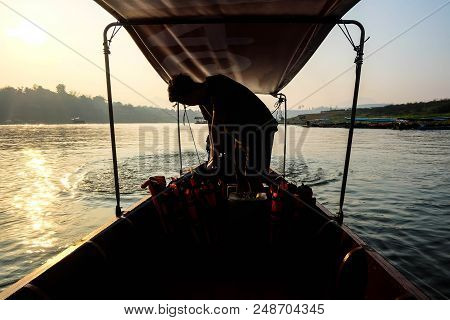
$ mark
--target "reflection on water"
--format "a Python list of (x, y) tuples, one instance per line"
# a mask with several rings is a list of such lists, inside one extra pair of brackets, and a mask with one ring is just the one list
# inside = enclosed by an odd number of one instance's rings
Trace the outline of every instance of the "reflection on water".
[[(24, 275), (114, 216), (114, 192), (110, 154), (109, 128), (105, 125), (56, 125), (30, 126), (0, 126), (0, 165), (2, 169), (0, 179), (0, 289)], [(405, 132), (386, 130), (356, 130), (345, 207), (345, 223), (385, 256), (409, 278), (434, 297), (450, 296), (450, 253), (448, 249), (450, 245), (450, 203), (448, 195), (450, 191), (450, 131), (425, 132), (413, 131)], [(147, 194), (138, 187), (150, 175), (176, 176), (179, 168), (176, 126), (172, 124), (120, 125), (116, 127), (122, 200), (125, 207)], [(291, 126), (288, 130), (287, 178), (294, 182), (311, 184), (318, 199), (332, 211), (337, 211), (347, 132), (343, 129), (307, 129)], [(188, 166), (198, 164), (193, 142), (187, 127), (182, 127), (183, 164)], [(278, 170), (282, 169), (283, 133), (281, 129), (275, 138), (272, 167)], [(207, 131), (206, 126), (193, 125), (194, 135), (201, 157), (207, 158), (204, 150)]]
[(53, 247), (56, 239), (52, 236), (55, 234), (53, 222), (48, 209), (58, 201), (57, 196), (57, 187), (51, 182), (52, 170), (48, 168), (41, 152), (36, 150), (28, 149), (22, 151), (25, 162), (22, 171), (18, 173), (19, 180), (26, 183), (21, 183), (21, 187), (17, 194), (13, 196), (13, 204), (18, 211), (24, 212), (28, 221), (23, 224), (24, 232), (35, 235), (32, 239), (23, 239), (23, 245), (29, 248), (26, 252), (33, 252), (33, 250), (43, 250), (43, 248), (48, 248)]

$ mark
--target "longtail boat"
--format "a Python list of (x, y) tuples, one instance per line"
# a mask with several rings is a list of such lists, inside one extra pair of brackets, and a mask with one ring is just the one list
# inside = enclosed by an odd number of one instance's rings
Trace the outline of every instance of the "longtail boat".
[[(428, 297), (344, 224), (344, 203), (364, 50), (365, 32), (361, 22), (341, 19), (359, 0), (180, 0), (95, 0), (117, 20), (104, 29), (104, 47), (116, 198), (116, 216), (107, 224), (93, 232), (5, 290), (0, 295), (4, 299), (424, 299)], [(247, 86), (255, 93), (270, 94), (277, 98), (286, 111), (286, 97), (280, 92), (304, 66), (336, 25), (344, 26), (349, 38), (348, 26), (360, 30), (359, 41), (351, 42), (356, 54), (356, 74), (351, 118), (338, 214), (334, 214), (317, 202), (310, 187), (289, 183), (282, 174), (272, 171), (265, 178), (265, 191), (261, 197), (249, 199), (236, 197), (235, 180), (205, 174), (203, 165), (193, 168), (183, 168), (180, 145), (180, 176), (167, 183), (165, 177), (151, 177), (146, 183), (152, 193), (125, 211), (121, 208), (112, 101), (109, 57), (112, 39), (119, 27), (124, 27), (159, 75), (167, 82), (176, 74), (184, 73), (201, 82), (209, 75), (224, 74)]]

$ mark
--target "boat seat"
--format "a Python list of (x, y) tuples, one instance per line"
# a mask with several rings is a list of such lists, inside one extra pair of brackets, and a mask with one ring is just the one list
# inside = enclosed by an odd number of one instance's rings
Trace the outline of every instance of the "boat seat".
[(270, 239), (269, 220), (269, 215), (270, 201), (264, 198), (262, 199), (249, 199), (241, 198), (234, 193), (231, 193), (228, 202), (227, 219), (229, 224), (226, 232), (228, 235), (230, 243), (235, 243), (240, 246), (242, 245), (257, 246), (263, 246), (267, 245)]

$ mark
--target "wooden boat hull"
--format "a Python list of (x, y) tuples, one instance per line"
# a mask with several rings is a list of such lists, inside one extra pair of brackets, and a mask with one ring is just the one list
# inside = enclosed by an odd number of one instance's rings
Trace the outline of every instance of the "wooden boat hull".
[[(328, 210), (319, 203), (310, 208), (294, 196), (291, 200), (291, 207), (284, 203), (286, 213), (289, 209), (289, 223), (282, 223), (284, 218), (275, 217), (270, 199), (252, 203), (245, 201), (230, 202), (218, 197), (215, 208), (197, 203), (194, 208), (188, 203), (174, 204), (174, 198), (166, 198), (167, 189), (155, 197), (147, 197), (125, 212), (124, 216), (114, 220), (87, 236), (79, 243), (69, 248), (0, 294), (2, 299), (426, 299), (425, 295), (402, 275), (379, 254), (369, 247), (346, 226), (337, 224)], [(192, 219), (192, 213), (197, 213), (197, 219)]]

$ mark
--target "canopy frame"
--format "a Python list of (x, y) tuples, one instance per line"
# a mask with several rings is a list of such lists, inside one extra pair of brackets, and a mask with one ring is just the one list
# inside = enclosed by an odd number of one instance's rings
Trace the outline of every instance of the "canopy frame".
[[(275, 16), (242, 15), (238, 16), (202, 17), (179, 17), (126, 20), (111, 23), (106, 26), (103, 33), (103, 41), (108, 104), (113, 165), (116, 202), (116, 208), (115, 212), (117, 217), (122, 216), (122, 210), (120, 204), (120, 191), (115, 134), (113, 106), (109, 57), (110, 51), (110, 41), (108, 38), (108, 32), (110, 28), (124, 26), (173, 24), (211, 24), (234, 23), (299, 23), (356, 25), (360, 31), (360, 36), (359, 45), (355, 47), (356, 55), (355, 61), (356, 69), (353, 99), (350, 124), (349, 129), (341, 190), (338, 215), (336, 221), (342, 224), (344, 216), (343, 208), (344, 204), (353, 137), (357, 105), (358, 101), (361, 73), (363, 61), (365, 37), (365, 30), (363, 25), (359, 22), (355, 20), (346, 20), (330, 17), (323, 17), (291, 15)], [(276, 95), (278, 91), (271, 94)], [(179, 123), (179, 117), (177, 121)]]

